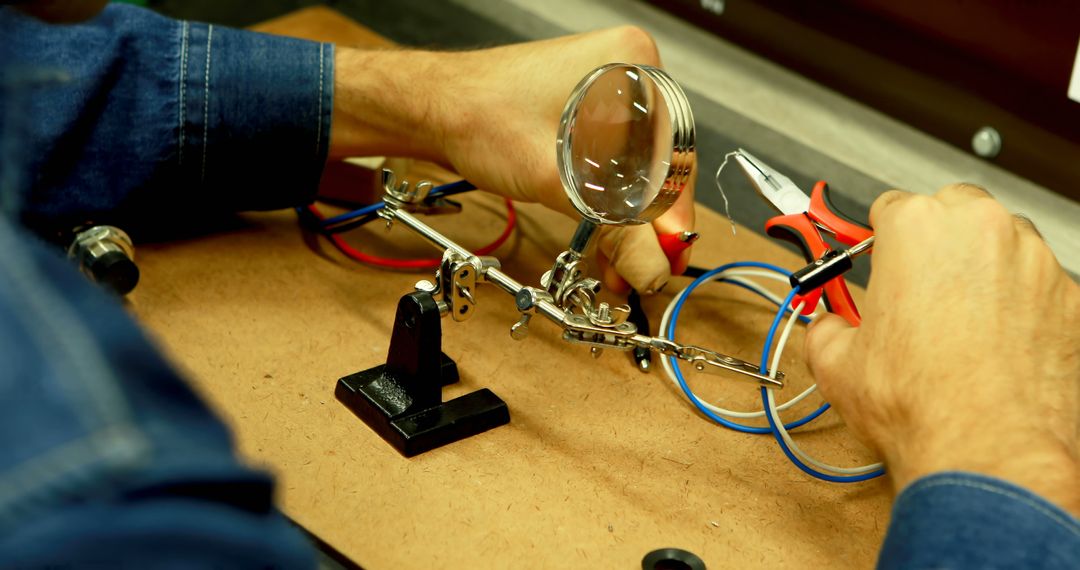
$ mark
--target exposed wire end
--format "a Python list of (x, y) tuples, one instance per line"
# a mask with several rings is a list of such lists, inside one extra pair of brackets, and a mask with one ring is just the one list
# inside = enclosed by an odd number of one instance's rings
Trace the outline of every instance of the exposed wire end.
[(724, 203), (725, 213), (730, 222), (733, 236), (736, 236), (736, 225), (730, 212), (730, 207), (728, 199), (720, 181), (720, 177), (723, 170), (728, 163), (729, 159), (740, 154), (740, 151), (732, 151), (725, 155), (722, 163), (718, 169), (714, 178), (717, 187), (721, 194)]

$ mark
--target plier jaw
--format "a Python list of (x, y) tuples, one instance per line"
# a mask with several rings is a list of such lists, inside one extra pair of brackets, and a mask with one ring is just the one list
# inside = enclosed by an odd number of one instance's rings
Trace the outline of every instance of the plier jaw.
[[(766, 223), (766, 233), (772, 237), (791, 242), (801, 250), (808, 264), (824, 258), (832, 249), (821, 233), (828, 233), (845, 245), (854, 246), (874, 235), (867, 225), (852, 219), (837, 210), (830, 199), (828, 185), (823, 181), (818, 181), (809, 197), (791, 180), (741, 148), (733, 157), (751, 184), (781, 215), (771, 218)], [(795, 307), (802, 301), (812, 310), (823, 295), (830, 310), (840, 315), (854, 325), (859, 323), (860, 317), (843, 278), (839, 276), (812, 290), (801, 291), (792, 302)]]
[(765, 164), (743, 149), (739, 149), (733, 158), (752, 185), (777, 211), (785, 215), (807, 213), (810, 209), (810, 198), (793, 182), (789, 178)]

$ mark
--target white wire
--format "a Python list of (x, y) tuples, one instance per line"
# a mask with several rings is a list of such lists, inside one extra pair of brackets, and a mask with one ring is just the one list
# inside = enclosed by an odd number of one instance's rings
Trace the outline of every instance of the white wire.
[[(837, 467), (820, 462), (804, 452), (797, 446), (784, 426), (779, 416), (779, 412), (783, 406), (779, 408), (775, 405), (774, 393), (772, 389), (767, 389), (766, 397), (768, 404), (768, 409), (776, 428), (791, 451), (803, 461), (821, 470), (844, 475), (861, 475), (883, 468), (883, 463), (878, 463), (852, 468)], [(770, 378), (775, 377), (783, 351), (800, 313), (804, 307), (804, 303), (800, 303), (792, 312), (775, 348), (769, 371)]]
[[(737, 269), (731, 269), (718, 274), (711, 279), (726, 279), (743, 285), (766, 297), (771, 299), (778, 305), (783, 304), (783, 299), (766, 289), (758, 283), (742, 277), (760, 277), (788, 283), (787, 277), (777, 273), (763, 270)], [(699, 397), (703, 406), (715, 413), (729, 417), (743, 419), (764, 418), (765, 414), (764, 410), (749, 412), (731, 410), (706, 402)], [(669, 304), (663, 315), (660, 326), (660, 334), (665, 337), (674, 308), (680, 296), (676, 295)], [(816, 390), (816, 383), (795, 397), (779, 406), (778, 411), (786, 410), (796, 405)], [(665, 373), (675, 386), (679, 388), (679, 383), (669, 357), (662, 357), (661, 362)]]
[[(793, 406), (814, 392), (817, 386), (813, 384), (793, 399), (777, 406), (773, 390), (767, 390), (766, 399), (768, 403), (768, 410), (778, 431), (789, 449), (803, 461), (821, 470), (844, 475), (859, 475), (875, 471), (884, 467), (879, 463), (850, 468), (832, 466), (817, 460), (800, 449), (784, 426), (778, 413)], [(784, 300), (748, 277), (760, 277), (787, 283), (786, 277), (776, 273), (759, 270), (743, 270), (733, 269), (718, 274), (712, 279), (725, 279), (743, 285), (772, 300), (779, 305)], [(775, 348), (770, 368), (770, 377), (775, 377), (783, 351), (800, 314), (805, 307), (805, 303), (800, 303), (790, 315)], [(746, 419), (764, 417), (765, 411), (749, 412), (740, 412), (726, 409), (701, 401), (703, 405), (715, 413), (735, 418), (742, 418)], [(661, 335), (665, 336), (679, 296), (677, 295), (667, 307), (662, 318), (660, 329)], [(664, 369), (670, 380), (678, 387), (678, 382), (669, 358), (665, 357), (661, 360)], [(821, 309), (820, 303), (816, 309)]]

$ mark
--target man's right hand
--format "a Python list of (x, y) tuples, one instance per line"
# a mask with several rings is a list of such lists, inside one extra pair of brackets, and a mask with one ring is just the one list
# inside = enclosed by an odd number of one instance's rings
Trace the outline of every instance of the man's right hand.
[(806, 341), (810, 367), (825, 397), (836, 407), (847, 424), (884, 457), (897, 492), (921, 476), (942, 471), (958, 470), (992, 475), (1028, 488), (1080, 516), (1080, 287), (1069, 278), (1029, 220), (1011, 215), (982, 188), (961, 184), (946, 187), (932, 197), (893, 191), (882, 195), (873, 205), (870, 219), (876, 233), (872, 274), (858, 329), (830, 314), (812, 325)]

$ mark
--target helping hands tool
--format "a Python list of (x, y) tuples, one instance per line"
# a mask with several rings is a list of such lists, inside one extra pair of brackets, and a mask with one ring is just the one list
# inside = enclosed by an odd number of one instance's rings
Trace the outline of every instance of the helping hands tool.
[[(509, 330), (515, 341), (526, 338), (531, 319), (538, 314), (561, 328), (564, 341), (589, 346), (592, 356), (599, 356), (603, 349), (650, 350), (688, 362), (699, 372), (718, 374), (733, 372), (766, 387), (782, 388), (784, 374), (763, 375), (757, 365), (698, 346), (685, 345), (637, 330), (627, 305), (613, 306), (598, 299), (600, 281), (586, 275), (585, 257), (602, 225), (648, 224), (673, 204), (694, 174), (694, 125), (686, 95), (668, 75), (658, 68), (626, 64), (610, 64), (593, 71), (574, 90), (563, 114), (557, 142), (557, 162), (566, 195), (583, 217), (566, 250), (558, 255), (551, 269), (540, 278), (540, 287), (524, 285), (502, 271), (498, 259), (474, 254), (419, 220), (413, 213), (423, 210), (424, 193), (394, 182), (392, 173), (384, 171), (385, 206), (377, 212), (388, 224), (401, 223), (444, 251), (434, 282), (417, 282), (416, 291), (401, 298), (386, 364), (339, 379), (336, 397), (407, 457), (509, 422), (506, 404), (486, 388), (441, 403), (441, 386), (457, 381), (456, 365), (441, 350), (441, 316), (460, 322), (470, 318), (478, 302), (477, 287), (487, 282), (513, 296), (520, 318)], [(677, 235), (664, 251), (687, 247), (694, 238), (691, 232)]]
[[(781, 214), (768, 220), (765, 227), (768, 235), (793, 243), (800, 249), (809, 265), (791, 275), (791, 285), (799, 288), (799, 294), (792, 300), (791, 307), (805, 301), (807, 307), (815, 307), (823, 295), (831, 312), (840, 315), (853, 325), (858, 325), (861, 319), (842, 274), (852, 267), (852, 258), (869, 250), (873, 244), (873, 232), (870, 227), (843, 214), (832, 204), (827, 183), (822, 180), (816, 183), (809, 197), (794, 182), (741, 148), (733, 157), (756, 190)], [(821, 233), (826, 233), (852, 249), (841, 251), (833, 250)]]
[[(557, 144), (557, 161), (566, 196), (583, 217), (566, 250), (558, 255), (552, 268), (541, 277), (540, 287), (524, 286), (500, 271), (497, 259), (477, 257), (417, 219), (409, 212), (416, 200), (406, 184), (395, 188), (387, 177), (385, 208), (378, 213), (389, 222), (400, 221), (445, 251), (437, 281), (431, 289), (444, 313), (461, 322), (470, 317), (476, 304), (475, 289), (479, 283), (490, 282), (513, 296), (521, 318), (511, 328), (512, 338), (525, 339), (531, 318), (538, 313), (562, 328), (565, 341), (589, 346), (594, 357), (604, 349), (629, 350), (641, 347), (690, 362), (698, 371), (712, 373), (733, 372), (764, 385), (782, 387), (782, 382), (759, 373), (757, 365), (713, 351), (642, 334), (630, 320), (627, 305), (614, 306), (598, 300), (600, 281), (585, 275), (587, 252), (601, 225), (625, 225), (649, 223), (672, 206), (692, 177), (695, 151), (693, 118), (684, 93), (668, 75), (658, 68), (626, 64), (608, 64), (593, 71), (574, 89), (562, 116)], [(688, 247), (698, 236), (692, 232), (680, 232), (672, 237), (665, 253)]]

